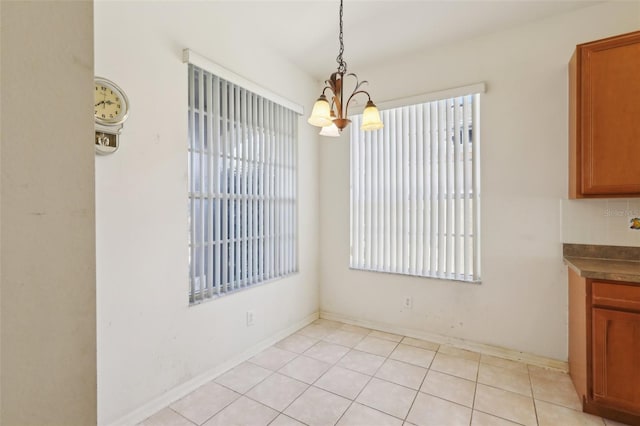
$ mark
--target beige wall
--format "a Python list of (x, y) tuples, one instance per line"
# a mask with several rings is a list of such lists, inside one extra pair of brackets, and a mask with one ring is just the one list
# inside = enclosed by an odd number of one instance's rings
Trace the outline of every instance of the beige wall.
[(0, 269), (1, 299), (1, 388), (0, 424), (5, 425), (43, 425), (86, 426), (96, 423), (96, 376), (94, 170), (92, 102), (93, 56), (93, 2), (2, 2), (1, 13), (1, 173), (0, 199), (1, 255)]
[[(417, 333), (430, 333), (499, 346), (563, 360), (567, 360), (567, 273), (562, 261), (563, 233), (577, 235), (570, 227), (574, 216), (587, 216), (601, 205), (582, 200), (567, 202), (568, 110), (567, 64), (576, 44), (639, 29), (638, 1), (603, 3), (501, 32), (457, 43), (355, 70), (360, 77), (369, 81), (372, 97), (379, 102), (485, 81), (488, 92), (481, 99), (481, 177), (482, 285), (477, 285), (431, 279), (349, 270), (349, 144), (346, 136), (338, 140), (321, 140), (321, 310), (335, 316)], [(623, 224), (616, 222), (624, 236), (598, 229), (605, 236), (598, 242), (639, 244), (638, 235), (628, 235)], [(413, 309), (405, 309), (402, 304), (405, 296), (413, 296)], [(584, 226), (602, 227), (602, 221), (583, 222)]]

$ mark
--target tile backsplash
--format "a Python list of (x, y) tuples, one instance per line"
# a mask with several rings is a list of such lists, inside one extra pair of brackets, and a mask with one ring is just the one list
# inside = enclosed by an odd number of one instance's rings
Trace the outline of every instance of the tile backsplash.
[(562, 200), (562, 216), (563, 242), (567, 243), (634, 246), (640, 246), (640, 229), (632, 229), (632, 218), (640, 218), (640, 197), (630, 199), (596, 199)]

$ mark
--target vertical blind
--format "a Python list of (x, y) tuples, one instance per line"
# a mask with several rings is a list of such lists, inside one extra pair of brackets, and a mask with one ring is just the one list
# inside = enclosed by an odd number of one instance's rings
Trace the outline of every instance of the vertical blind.
[(190, 302), (194, 303), (292, 273), (297, 271), (297, 218), (296, 214), (297, 114), (291, 110), (190, 64), (189, 69), (188, 119), (189, 137), (188, 157), (190, 230), (189, 261), (190, 279)]
[(360, 130), (361, 115), (352, 117), (351, 135), (351, 214), (351, 268), (467, 281), (480, 281), (480, 257), (479, 221), (480, 203), (479, 159), (479, 93), (381, 111), (384, 128), (374, 132), (364, 132)]

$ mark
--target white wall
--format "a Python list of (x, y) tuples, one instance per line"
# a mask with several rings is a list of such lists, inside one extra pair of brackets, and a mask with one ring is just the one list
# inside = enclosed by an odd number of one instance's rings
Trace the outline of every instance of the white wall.
[[(351, 69), (369, 82), (372, 95), (377, 102), (485, 81), (488, 89), (481, 102), (482, 262), (482, 285), (478, 285), (349, 270), (349, 144), (346, 136), (338, 140), (322, 139), (321, 147), (321, 310), (329, 314), (427, 333), (440, 334), (518, 350), (563, 360), (567, 359), (567, 303), (566, 270), (562, 262), (562, 233), (569, 234), (570, 224), (563, 226), (562, 208), (565, 207), (565, 221), (569, 223), (574, 213), (587, 214), (594, 209), (588, 201), (562, 202), (567, 197), (568, 125), (567, 64), (576, 44), (638, 29), (640, 18), (638, 2), (609, 2), (494, 34), (401, 58), (390, 58), (384, 63), (362, 69)], [(409, 311), (402, 308), (403, 296), (413, 296), (413, 308)], [(617, 239), (610, 233), (609, 243), (629, 243), (628, 239)]]
[[(319, 304), (318, 277), (318, 146), (315, 131), (301, 118), (299, 128), (299, 274), (294, 276), (193, 307), (188, 306), (187, 121), (187, 66), (181, 62), (182, 48), (190, 48), (229, 69), (305, 107), (317, 96), (317, 83), (255, 40), (246, 39), (241, 28), (232, 28), (224, 17), (233, 10), (230, 2), (95, 2), (95, 73), (113, 80), (125, 90), (131, 101), (130, 117), (124, 127), (119, 151), (112, 155), (96, 158), (98, 319), (98, 416), (100, 424), (110, 424), (176, 387), (215, 369), (229, 360), (317, 311)], [(255, 310), (256, 325), (245, 327), (245, 311)], [(251, 12), (247, 3), (234, 8), (243, 7), (242, 13)]]
[(1, 283), (1, 384), (0, 425), (90, 425), (96, 423), (96, 327), (95, 274), (94, 165), (92, 102), (93, 58), (93, 5), (92, 1), (58, 2), (3, 2), (1, 14), (1, 87), (2, 99), (0, 211)]
[[(640, 230), (631, 230), (630, 225), (630, 218), (640, 217), (640, 197), (631, 199), (605, 199), (571, 200), (566, 199), (562, 201), (563, 242), (571, 243), (632, 246), (640, 246)], [(640, 7), (637, 7), (636, 15), (640, 22)], [(631, 30), (637, 30), (640, 25), (636, 24)], [(632, 9), (629, 14), (633, 15)]]
[(634, 246), (640, 246), (640, 230), (630, 229), (630, 219), (640, 217), (640, 199), (634, 198), (632, 199), (606, 199), (584, 200), (563, 200), (562, 206), (563, 218), (563, 241), (568, 243)]

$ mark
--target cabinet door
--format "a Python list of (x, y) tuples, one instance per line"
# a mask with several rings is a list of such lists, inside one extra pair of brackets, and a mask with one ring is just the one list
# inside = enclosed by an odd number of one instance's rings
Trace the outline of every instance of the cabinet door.
[(640, 194), (640, 168), (638, 164), (640, 133), (640, 47), (640, 32), (626, 35), (587, 44), (581, 47), (581, 133), (583, 141), (582, 150), (582, 193), (595, 195)]
[(640, 313), (633, 313), (604, 309), (594, 308), (592, 318), (593, 332), (592, 337), (593, 351), (592, 355), (593, 377), (593, 400), (611, 406), (634, 412), (640, 412)]

